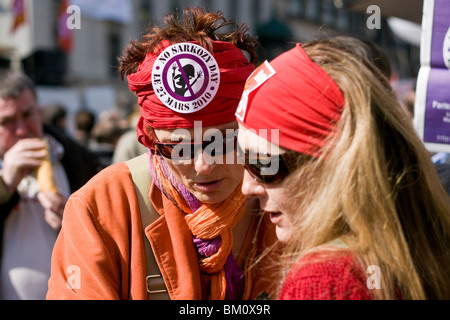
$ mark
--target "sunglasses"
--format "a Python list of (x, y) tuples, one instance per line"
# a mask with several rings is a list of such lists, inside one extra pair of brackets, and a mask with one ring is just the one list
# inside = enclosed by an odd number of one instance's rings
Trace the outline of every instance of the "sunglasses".
[(227, 135), (225, 131), (221, 131), (223, 138), (219, 139), (213, 135), (211, 141), (193, 142), (174, 142), (164, 143), (159, 141), (153, 128), (151, 128), (152, 134), (152, 138), (155, 149), (160, 155), (169, 160), (186, 161), (194, 159), (198, 151), (207, 151), (212, 158), (225, 155), (232, 152), (236, 152), (237, 142), (237, 135), (234, 133), (234, 129), (232, 135)]
[(301, 165), (300, 161), (303, 163), (313, 158), (307, 156), (303, 156), (293, 150), (282, 154), (272, 156), (266, 153), (264, 154), (241, 150), (243, 149), (238, 145), (238, 156), (239, 162), (257, 182), (268, 185), (280, 183)]

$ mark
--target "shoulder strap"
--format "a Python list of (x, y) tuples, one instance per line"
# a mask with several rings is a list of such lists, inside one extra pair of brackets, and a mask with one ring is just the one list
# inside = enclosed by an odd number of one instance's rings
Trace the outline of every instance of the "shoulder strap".
[(154, 208), (150, 200), (149, 195), (152, 182), (152, 178), (150, 174), (149, 161), (148, 155), (145, 154), (126, 162), (130, 170), (133, 180), (139, 204), (144, 235), (144, 241), (146, 260), (146, 284), (149, 300), (168, 300), (169, 298), (165, 284), (156, 261), (149, 241), (145, 233), (145, 229), (160, 217)]

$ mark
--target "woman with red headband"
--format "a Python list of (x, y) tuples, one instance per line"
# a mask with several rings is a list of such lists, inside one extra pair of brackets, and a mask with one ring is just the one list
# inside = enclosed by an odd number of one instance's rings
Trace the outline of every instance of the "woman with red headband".
[[(222, 15), (195, 9), (185, 9), (182, 18), (170, 14), (164, 20), (165, 26), (151, 28), (142, 41), (132, 41), (120, 59), (120, 70), (123, 77), (127, 76), (130, 90), (136, 93), (141, 110), (141, 117), (137, 126), (138, 140), (150, 150), (148, 154), (126, 163), (115, 165), (102, 172), (70, 199), (66, 209), (63, 229), (55, 247), (48, 295), (48, 299), (118, 299), (229, 300), (252, 299), (262, 292), (270, 293), (277, 284), (264, 269), (264, 261), (257, 256), (277, 239), (269, 221), (259, 214), (256, 203), (248, 200), (241, 191), (244, 169), (236, 163), (237, 123), (234, 115), (247, 78), (255, 69), (257, 41), (247, 34), (247, 28), (228, 21)], [(250, 57), (250, 63), (244, 52)]]
[(441, 184), (427, 152), (408, 119), (404, 115), (390, 86), (373, 64), (339, 45), (339, 41), (324, 39), (298, 46), (270, 62), (266, 62), (250, 77), (236, 115), (240, 123), (239, 149), (247, 170), (244, 177), (243, 194), (259, 199), (262, 210), (267, 212), (276, 228), (278, 239), (286, 245), (279, 272), (287, 274), (279, 295), (281, 299), (450, 299), (450, 294), (450, 240), (450, 207), (448, 198)]

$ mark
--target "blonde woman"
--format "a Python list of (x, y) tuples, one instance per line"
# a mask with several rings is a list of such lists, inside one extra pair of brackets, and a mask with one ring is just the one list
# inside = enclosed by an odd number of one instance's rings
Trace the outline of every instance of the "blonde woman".
[(450, 299), (450, 207), (448, 198), (441, 184), (427, 152), (408, 119), (404, 115), (390, 86), (374, 65), (360, 56), (342, 50), (335, 41), (319, 40), (295, 47), (270, 63), (266, 62), (249, 78), (244, 95), (236, 115), (240, 123), (239, 145), (247, 163), (242, 193), (250, 197), (258, 198), (262, 209), (268, 213), (276, 227), (278, 239), (287, 245), (281, 264), (281, 272), (289, 271), (280, 291), (280, 299)]

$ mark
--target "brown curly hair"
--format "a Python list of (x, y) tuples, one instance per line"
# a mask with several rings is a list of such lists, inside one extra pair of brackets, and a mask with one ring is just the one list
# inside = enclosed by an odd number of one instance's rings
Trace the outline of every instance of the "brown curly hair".
[[(175, 13), (168, 14), (163, 20), (164, 24), (163, 27), (151, 26), (141, 41), (132, 40), (126, 47), (121, 57), (118, 58), (119, 62), (119, 71), (123, 81), (125, 76), (135, 73), (147, 54), (151, 52), (157, 53), (156, 51), (161, 41), (168, 40), (173, 44), (183, 42), (196, 41), (202, 46), (212, 52), (213, 45), (212, 41), (222, 41), (229, 42), (248, 53), (251, 63), (256, 65), (258, 61), (257, 49), (261, 47), (256, 37), (253, 37), (247, 33), (249, 29), (246, 24), (240, 25), (233, 21), (226, 19), (221, 12), (213, 13), (206, 12), (200, 7), (193, 8), (184, 8), (181, 17)], [(220, 32), (220, 30), (226, 30), (229, 32)]]

